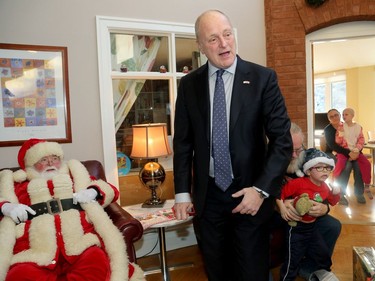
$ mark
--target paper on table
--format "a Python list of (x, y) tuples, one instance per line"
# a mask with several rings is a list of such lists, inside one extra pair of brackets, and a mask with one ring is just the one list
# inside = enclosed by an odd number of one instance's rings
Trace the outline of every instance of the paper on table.
[(145, 213), (136, 215), (138, 214), (133, 215), (136, 219), (140, 221), (142, 225), (144, 230), (156, 224), (168, 221), (175, 220), (176, 218), (172, 209), (171, 208), (167, 209), (158, 210), (154, 212)]

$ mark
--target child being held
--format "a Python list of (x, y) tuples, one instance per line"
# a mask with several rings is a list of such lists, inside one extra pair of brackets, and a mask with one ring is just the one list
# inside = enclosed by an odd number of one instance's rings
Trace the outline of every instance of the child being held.
[[(311, 148), (305, 151), (305, 158), (303, 166), (303, 171), (307, 176), (294, 179), (290, 181), (282, 188), (281, 197), (277, 202), (282, 217), (287, 220), (287, 210), (282, 200), (294, 198), (296, 206), (299, 199), (305, 200), (307, 196), (311, 204), (305, 206), (311, 206), (314, 202), (327, 203), (333, 206), (337, 204), (340, 198), (340, 187), (334, 187), (332, 191), (325, 181), (329, 176), (330, 172), (335, 168), (335, 161), (323, 152), (314, 148)], [(280, 280), (293, 280), (297, 277), (300, 263), (304, 256), (308, 253), (310, 257), (314, 259), (318, 267), (317, 270), (324, 270), (334, 278), (334, 274), (330, 272), (332, 263), (329, 251), (324, 240), (315, 226), (314, 222), (317, 218), (308, 214), (308, 210), (305, 210), (301, 220), (296, 223), (295, 226), (288, 225), (288, 249), (285, 261), (281, 268), (280, 276)]]
[[(336, 155), (337, 159), (336, 166), (335, 170), (333, 174), (335, 179), (339, 176), (345, 167), (347, 161), (357, 161), (360, 169), (363, 181), (365, 185), (365, 190), (370, 199), (373, 199), (369, 186), (371, 181), (371, 164), (364, 154), (361, 152), (363, 148), (365, 141), (362, 128), (359, 124), (353, 121), (355, 113), (352, 108), (346, 108), (343, 112), (343, 117), (344, 123), (340, 125), (337, 129), (336, 133), (335, 142), (341, 146), (359, 154), (357, 159), (350, 159), (344, 155), (339, 153)], [(358, 203), (366, 203), (365, 199), (357, 195)]]

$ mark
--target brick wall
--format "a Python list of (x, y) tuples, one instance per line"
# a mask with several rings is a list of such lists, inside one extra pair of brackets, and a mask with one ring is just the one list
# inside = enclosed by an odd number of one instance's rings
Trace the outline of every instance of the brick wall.
[(278, 75), (280, 87), (286, 100), (289, 115), (293, 121), (299, 124), (305, 133), (307, 131), (306, 100), (306, 70), (305, 47), (305, 36), (312, 32), (335, 24), (353, 21), (375, 21), (375, 0), (328, 0), (322, 5), (318, 7), (314, 7), (308, 6), (304, 0), (264, 0), (265, 6), (266, 36), (267, 60), (267, 65), (275, 69)]

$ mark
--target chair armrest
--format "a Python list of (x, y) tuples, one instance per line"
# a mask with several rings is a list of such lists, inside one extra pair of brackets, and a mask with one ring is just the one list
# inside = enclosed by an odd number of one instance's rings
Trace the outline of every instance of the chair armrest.
[(123, 209), (118, 203), (112, 203), (106, 207), (105, 210), (117, 228), (119, 229), (123, 236), (126, 244), (128, 257), (130, 262), (136, 262), (136, 254), (135, 249), (133, 243), (137, 241), (142, 237), (143, 233), (143, 228), (140, 222)]

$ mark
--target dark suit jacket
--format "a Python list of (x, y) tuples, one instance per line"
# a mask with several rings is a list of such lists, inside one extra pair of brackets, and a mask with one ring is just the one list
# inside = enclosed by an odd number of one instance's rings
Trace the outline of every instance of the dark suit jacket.
[[(292, 154), (292, 142), (290, 134), (290, 122), (282, 95), (279, 89), (276, 74), (273, 70), (243, 60), (237, 57), (237, 65), (234, 80), (230, 113), (229, 136), (229, 141), (233, 173), (235, 179), (239, 184), (239, 188), (255, 186), (275, 197), (279, 195), (283, 176)], [(208, 64), (205, 65), (182, 78), (179, 86), (175, 114), (175, 128), (173, 144), (174, 148), (174, 173), (175, 193), (189, 192), (193, 194), (193, 202), (198, 216), (203, 211), (209, 175), (210, 147), (210, 110), (208, 78)]]

